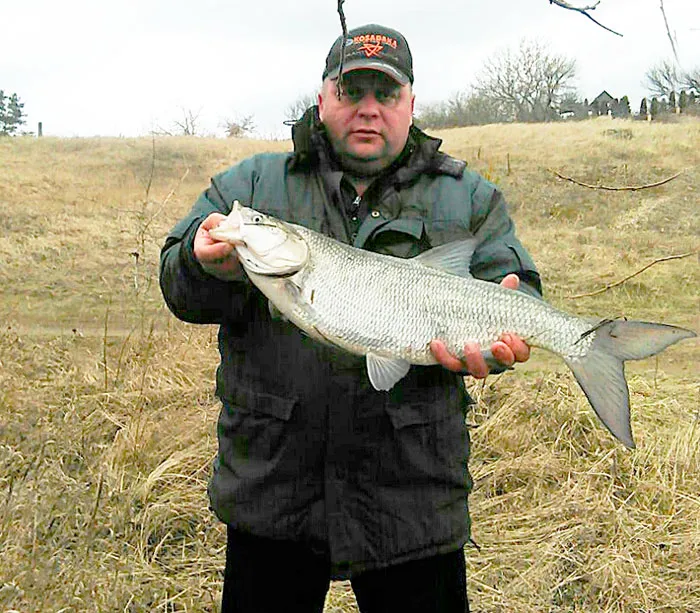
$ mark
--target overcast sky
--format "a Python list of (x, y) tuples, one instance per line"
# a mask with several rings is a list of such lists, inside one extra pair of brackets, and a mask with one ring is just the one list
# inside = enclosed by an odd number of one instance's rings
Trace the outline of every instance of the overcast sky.
[[(42, 120), (45, 135), (69, 136), (118, 135), (127, 136), (147, 135), (153, 128), (168, 128), (188, 110), (198, 115), (202, 131), (222, 135), (222, 121), (252, 115), (261, 137), (286, 137), (289, 130), (282, 125), (287, 107), (301, 96), (313, 93), (318, 87), (327, 51), (341, 30), (335, 0), (24, 0), (0, 0), (0, 88), (7, 94), (16, 92), (25, 104), (29, 130)], [(642, 83), (646, 71), (661, 60), (673, 57), (658, 0), (602, 0), (592, 16), (623, 35), (620, 39), (581, 15), (538, 0), (346, 0), (344, 6), (349, 28), (377, 22), (403, 31), (414, 54), (416, 104), (435, 102), (467, 88), (490, 55), (530, 38), (546, 44), (550, 52), (577, 60), (579, 95), (592, 99), (604, 89), (615, 97), (628, 96), (635, 112), (645, 91)], [(700, 66), (700, 0), (663, 0), (684, 70)], [(574, 5), (592, 4), (594, 0), (569, 0)]]

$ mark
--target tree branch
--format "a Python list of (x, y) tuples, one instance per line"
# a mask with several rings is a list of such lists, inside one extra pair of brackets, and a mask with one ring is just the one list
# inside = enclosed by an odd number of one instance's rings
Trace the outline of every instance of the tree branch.
[(600, 4), (600, 0), (599, 0), (593, 5), (581, 7), (576, 7), (563, 0), (549, 0), (550, 4), (554, 4), (562, 8), (578, 12), (582, 14), (602, 28), (618, 36), (622, 37), (622, 34), (600, 23), (587, 12), (593, 10)]
[(342, 38), (340, 50), (340, 57), (338, 77), (336, 84), (336, 94), (339, 100), (342, 95), (343, 66), (345, 57), (345, 44), (347, 37), (347, 27), (346, 18), (343, 9), (344, 0), (338, 0), (337, 5), (337, 13), (338, 11), (342, 32)]
[(550, 168), (549, 170), (558, 177), (571, 182), (575, 184), (586, 188), (613, 191), (636, 191), (659, 186), (669, 182), (681, 175), (685, 171), (681, 171), (672, 176), (654, 183), (635, 186), (621, 186), (617, 187), (601, 185), (593, 185), (584, 183), (570, 177), (564, 175), (555, 170)]
[(650, 268), (656, 264), (667, 261), (682, 259), (693, 255), (700, 254), (700, 251), (694, 251), (681, 254), (668, 256), (656, 259), (635, 272), (614, 283), (609, 284), (602, 288), (593, 292), (586, 293), (565, 297), (570, 300), (602, 294), (612, 288), (619, 286)]
[(600, 3), (600, 0), (599, 0), (592, 5), (580, 7), (575, 7), (568, 3), (562, 0), (550, 0), (550, 3), (552, 3), (567, 9), (576, 11), (583, 12), (591, 10), (595, 10)]
[(664, 21), (667, 33), (672, 49), (675, 59), (678, 65), (680, 65), (680, 63), (675, 44), (675, 42), (671, 33), (668, 21), (665, 12), (663, 0), (660, 0), (660, 8)]

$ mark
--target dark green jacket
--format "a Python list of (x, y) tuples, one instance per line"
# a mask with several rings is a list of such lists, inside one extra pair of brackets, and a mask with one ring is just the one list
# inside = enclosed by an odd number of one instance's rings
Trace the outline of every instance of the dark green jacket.
[(295, 153), (257, 155), (214, 177), (187, 217), (177, 224), (167, 239), (161, 255), (161, 286), (166, 302), (176, 316), (188, 322), (220, 324), (219, 339), (221, 362), (217, 372), (217, 393), (223, 405), (218, 424), (219, 451), (209, 489), (212, 508), (221, 520), (234, 527), (262, 536), (303, 541), (328, 557), (335, 577), (458, 549), (469, 539), (468, 493), (472, 484), (467, 468), (469, 441), (464, 421), (469, 399), (461, 377), (440, 367), (415, 367), (389, 392), (375, 392), (367, 378), (364, 359), (315, 343), (290, 323), (271, 318), (266, 299), (243, 275), (239, 281), (222, 282), (204, 273), (192, 254), (195, 229), (211, 211), (229, 213), (234, 199), (280, 218), (307, 226), (363, 248), (407, 258), (440, 244), (479, 233), (484, 239), (471, 262), (474, 276), (496, 282), (512, 271), (521, 275), (523, 290), (540, 294), (537, 269), (516, 237), (503, 197), (495, 186), (465, 168), (465, 164), (438, 151), (440, 142), (412, 128), (408, 144), (397, 162), (372, 183), (362, 198), (357, 221), (343, 211), (354, 194), (336, 164), (313, 108), (293, 129)]

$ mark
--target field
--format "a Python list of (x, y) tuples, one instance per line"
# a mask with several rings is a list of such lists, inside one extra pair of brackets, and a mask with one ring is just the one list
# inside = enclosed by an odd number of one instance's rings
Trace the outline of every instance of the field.
[[(0, 612), (159, 611), (218, 612), (224, 556), (224, 530), (207, 508), (206, 484), (214, 454), (217, 402), (213, 395), (217, 329), (178, 323), (162, 304), (157, 281), (158, 253), (167, 231), (186, 211), (214, 173), (257, 151), (288, 150), (289, 142), (171, 138), (155, 139), (0, 139)], [(467, 548), (469, 593), (473, 611), (484, 613), (596, 612), (699, 613), (700, 605), (700, 343), (692, 339), (653, 358), (628, 365), (637, 450), (625, 450), (602, 428), (564, 364), (541, 350), (516, 370), (469, 386), (478, 403), (468, 417), (473, 439), (471, 468), (476, 485), (471, 501), (476, 547)], [(444, 131), (444, 148), (498, 184), (506, 194), (521, 237), (540, 266), (549, 302), (578, 314), (665, 321), (699, 330), (700, 120), (655, 124), (604, 119), (569, 124), (490, 126)], [(334, 583), (326, 604), (327, 613), (357, 612), (348, 583)], [(682, 173), (660, 186), (626, 190), (593, 188), (649, 185)], [(593, 187), (585, 187), (554, 175), (554, 171)]]

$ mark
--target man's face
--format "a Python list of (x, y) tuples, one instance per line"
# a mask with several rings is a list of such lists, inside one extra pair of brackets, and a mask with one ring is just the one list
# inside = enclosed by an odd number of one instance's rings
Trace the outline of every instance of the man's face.
[(413, 113), (414, 99), (410, 84), (402, 86), (385, 74), (374, 70), (355, 70), (344, 75), (342, 96), (338, 99), (336, 89), (336, 80), (326, 79), (318, 98), (320, 119), (325, 126), (332, 145), (342, 164), (349, 171), (362, 176), (372, 176), (390, 165), (399, 155), (406, 143)]

